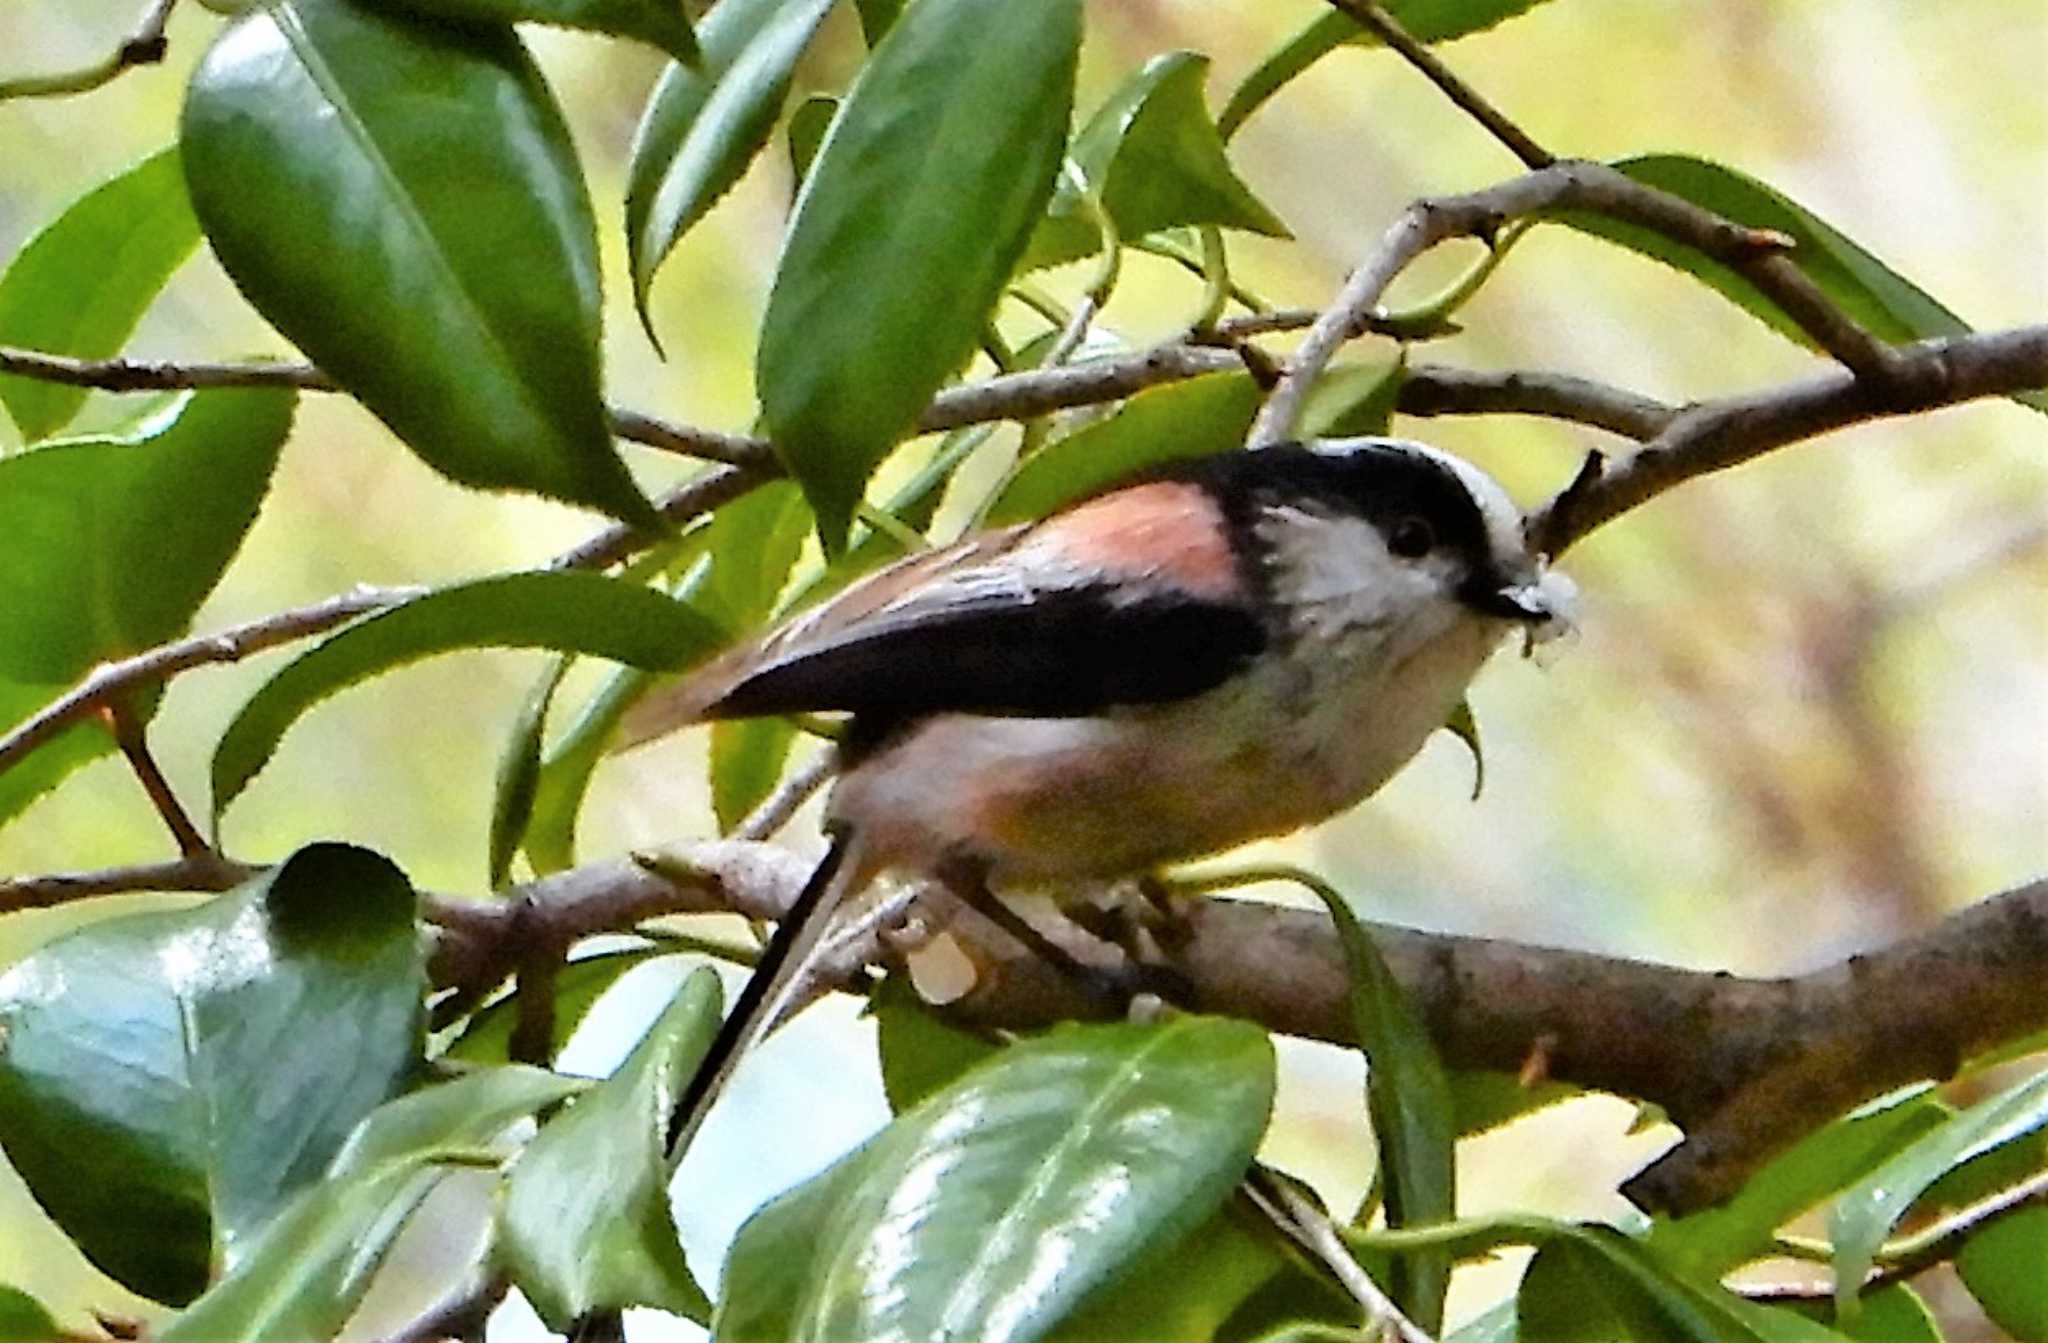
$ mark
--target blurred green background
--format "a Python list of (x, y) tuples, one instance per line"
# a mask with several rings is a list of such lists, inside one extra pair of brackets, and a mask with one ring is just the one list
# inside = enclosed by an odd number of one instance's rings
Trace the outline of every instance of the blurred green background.
[[(1584, 590), (1584, 636), (1548, 670), (1504, 656), (1474, 691), (1489, 758), (1486, 796), (1468, 803), (1470, 761), (1448, 735), (1359, 812), (1276, 848), (1334, 878), (1373, 918), (1758, 974), (1792, 973), (1931, 924), (1959, 906), (2048, 871), (2048, 435), (2038, 415), (1989, 402), (1846, 432), (1689, 487), (1595, 536), (1566, 565)], [(1555, 151), (1591, 157), (1682, 150), (1736, 165), (1803, 202), (1982, 328), (2041, 321), (2048, 308), (2048, 10), (2007, 0), (1720, 0), (1554, 0), (1524, 18), (1445, 49), (1454, 66)], [(298, 726), (224, 830), (236, 857), (267, 860), (315, 838), (349, 838), (388, 853), (423, 887), (474, 891), (483, 885), (491, 770), (538, 658), (477, 654), (428, 664), (341, 696)], [(553, 506), (470, 493), (435, 479), (351, 402), (305, 399), (271, 501), (199, 626), (218, 627), (369, 582), (430, 582), (526, 565), (586, 535), (596, 520)], [(745, 429), (752, 415), (751, 354), (791, 187), (775, 152), (683, 244), (656, 284), (653, 311), (671, 356), (660, 362), (631, 316), (618, 223), (625, 151), (659, 56), (545, 31), (532, 39), (576, 130), (601, 222), (608, 275), (608, 376), (615, 401), (705, 426)], [(1413, 196), (1480, 187), (1515, 169), (1493, 143), (1385, 52), (1343, 51), (1258, 113), (1233, 144), (1238, 169), (1293, 227), (1297, 242), (1237, 241), (1239, 277), (1279, 304), (1321, 304), (1386, 221)], [(1462, 317), (1466, 333), (1420, 353), (1434, 362), (1576, 371), (1677, 401), (1797, 376), (1811, 360), (1680, 276), (1573, 234), (1534, 234)], [(741, 1087), (685, 1174), (684, 1238), (707, 1273), (750, 1202), (820, 1166), (883, 1114), (850, 1011), (817, 1012), (773, 1049), (828, 1064)], [(161, 146), (173, 133), (183, 78), (222, 20), (187, 4), (170, 25), (170, 60), (81, 98), (0, 103), (0, 256), (89, 185)], [(1668, 1129), (1627, 1138), (1628, 1106), (1589, 1100), (1470, 1145), (1465, 1211), (1518, 1206), (1595, 1215), (1615, 1210), (1612, 1183), (1670, 1140)], [(1212, 100), (1319, 9), (1311, 0), (1107, 0), (1090, 6), (1082, 108), (1156, 51), (1192, 46), (1214, 57)], [(0, 833), (0, 873), (29, 873), (166, 857), (168, 839), (122, 766), (103, 760)], [(686, 738), (606, 768), (585, 814), (586, 855), (709, 832), (700, 741)], [(1355, 1063), (1334, 1050), (1293, 1049), (1274, 1154), (1347, 1204), (1364, 1184)], [(204, 253), (175, 280), (130, 347), (144, 357), (219, 358), (282, 350)], [(0, 1280), (35, 1292), (76, 1324), (84, 1307), (145, 1310), (90, 1270), (0, 1167)], [(1561, 483), (1600, 434), (1531, 420), (1397, 421), (1397, 429), (1473, 456), (1530, 503)], [(8, 0), (0, 5), (0, 74), (67, 68), (100, 57), (133, 23), (137, 0)], [(216, 734), (280, 655), (178, 679), (152, 733), (169, 776), (197, 805)], [(1171, 334), (1198, 306), (1196, 287), (1164, 266), (1135, 259), (1105, 323), (1135, 344)], [(0, 965), (82, 920), (137, 905), (129, 899), (0, 919)], [(838, 90), (859, 58), (851, 11), (834, 15), (795, 92)], [(649, 989), (594, 1021), (575, 1061), (601, 1068), (656, 997)], [(744, 1189), (688, 1174), (718, 1169), (721, 1141), (756, 1159)], [(686, 468), (631, 448), (650, 487)], [(439, 1249), (416, 1237), (428, 1266), (463, 1240), (453, 1208)]]

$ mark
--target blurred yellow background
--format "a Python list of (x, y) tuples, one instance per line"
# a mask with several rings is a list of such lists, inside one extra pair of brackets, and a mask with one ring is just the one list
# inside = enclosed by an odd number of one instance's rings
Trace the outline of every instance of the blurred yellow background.
[[(1566, 565), (1584, 591), (1583, 638), (1549, 669), (1502, 657), (1474, 692), (1489, 761), (1486, 796), (1468, 803), (1470, 760), (1448, 735), (1362, 810), (1282, 847), (1338, 882), (1372, 918), (1759, 974), (1793, 972), (1883, 942), (2048, 869), (2048, 425), (2012, 405), (1984, 403), (1843, 433), (1686, 488), (1596, 535)], [(1444, 49), (1453, 66), (1556, 152), (1590, 157), (1689, 151), (1739, 167), (1798, 199), (1983, 329), (2048, 317), (2048, 10), (2007, 0), (1720, 0), (1553, 0), (1522, 19)], [(472, 654), (427, 664), (342, 695), (307, 718), (225, 825), (231, 853), (262, 861), (316, 838), (347, 838), (385, 851), (426, 888), (480, 889), (493, 766), (539, 658)], [(199, 618), (203, 630), (316, 599), (361, 582), (433, 582), (530, 564), (583, 536), (596, 521), (554, 506), (465, 492), (427, 473), (363, 412), (332, 396), (306, 398), (274, 492), (240, 559)], [(656, 283), (653, 310), (671, 357), (658, 360), (631, 314), (618, 223), (626, 146), (660, 57), (628, 46), (539, 31), (531, 37), (577, 132), (599, 217), (608, 278), (608, 377), (614, 401), (700, 425), (741, 430), (752, 418), (751, 354), (790, 188), (777, 150), (684, 242)], [(1344, 50), (1254, 116), (1232, 147), (1238, 170), (1295, 230), (1297, 242), (1237, 241), (1239, 278), (1278, 304), (1321, 304), (1390, 217), (1413, 196), (1474, 188), (1513, 174), (1513, 161), (1389, 54)], [(1810, 369), (1811, 359), (1682, 277), (1574, 234), (1548, 229), (1525, 241), (1429, 361), (1576, 371), (1675, 401), (1763, 385)], [(223, 20), (187, 4), (170, 25), (170, 61), (80, 98), (0, 103), (0, 257), (88, 186), (161, 146), (173, 133), (183, 78)], [(1587, 1101), (1472, 1145), (1463, 1175), (1469, 1207), (1612, 1213), (1612, 1182), (1669, 1140), (1668, 1132), (1623, 1140), (1628, 1107)], [(1089, 7), (1083, 110), (1154, 52), (1189, 46), (1213, 55), (1212, 106), (1264, 54), (1319, 11), (1313, 1), (1104, 0)], [(122, 766), (102, 760), (0, 833), (0, 874), (92, 867), (167, 856), (167, 836)], [(853, 1022), (836, 1008), (777, 1048), (849, 1059), (842, 1074), (764, 1082), (735, 1094), (735, 1111), (832, 1116), (785, 1154), (790, 1180), (816, 1168), (882, 1115)], [(684, 740), (606, 768), (585, 812), (584, 854), (709, 832), (700, 741)], [(1334, 1051), (1294, 1050), (1275, 1153), (1348, 1203), (1366, 1180), (1354, 1067)], [(144, 357), (219, 358), (282, 350), (204, 253), (177, 277), (130, 347)], [(1599, 433), (1531, 420), (1396, 420), (1396, 430), (1470, 454), (1531, 503), (1564, 481)], [(143, 1309), (90, 1270), (0, 1167), (0, 1280), (34, 1292), (76, 1324), (84, 1307)], [(0, 7), (0, 75), (70, 67), (103, 55), (132, 24), (139, 0), (18, 0)], [(163, 765), (197, 806), (216, 734), (281, 655), (178, 679), (152, 733)], [(1135, 344), (1171, 334), (1198, 306), (1197, 287), (1163, 265), (1136, 259), (1105, 322)], [(678, 1209), (694, 1259), (709, 1274), (759, 1183)], [(128, 899), (0, 919), (0, 965), (84, 919), (136, 906)], [(797, 94), (841, 87), (860, 51), (849, 8), (799, 73)], [(631, 1006), (594, 1027), (588, 1067), (614, 1054)], [(677, 462), (628, 449), (650, 487), (677, 478)]]

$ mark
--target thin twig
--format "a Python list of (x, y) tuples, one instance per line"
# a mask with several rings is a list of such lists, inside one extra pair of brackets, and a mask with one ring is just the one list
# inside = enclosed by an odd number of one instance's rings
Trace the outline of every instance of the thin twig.
[(166, 26), (178, 0), (152, 0), (133, 29), (109, 55), (90, 66), (75, 71), (0, 80), (0, 101), (25, 97), (61, 96), (87, 92), (105, 85), (130, 69), (161, 62), (167, 53)]
[(1652, 438), (1669, 426), (1679, 409), (1622, 388), (1567, 374), (1526, 371), (1484, 372), (1428, 364), (1410, 366), (1400, 387), (1397, 408), (1403, 413), (1419, 416), (1486, 414), (1524, 414), (1559, 419), (1595, 427), (1638, 441)]
[(56, 906), (84, 898), (136, 892), (217, 892), (229, 889), (264, 870), (257, 866), (241, 863), (209, 850), (175, 860), (88, 871), (0, 879), (0, 913)]
[(1392, 1330), (1401, 1343), (1433, 1343), (1431, 1336), (1410, 1320), (1365, 1271), (1337, 1233), (1328, 1216), (1282, 1178), (1256, 1165), (1239, 1187), (1251, 1202), (1276, 1228), (1327, 1269), (1362, 1308), (1370, 1325)]
[(1901, 405), (1924, 401), (1923, 369), (1902, 363), (1899, 355), (1828, 300), (1784, 253), (1787, 241), (1782, 235), (1746, 227), (1598, 163), (1565, 160), (1474, 193), (1415, 201), (1381, 235), (1287, 363), (1279, 383), (1262, 408), (1248, 441), (1254, 446), (1270, 445), (1289, 435), (1313, 383), (1341, 345), (1371, 325), (1387, 287), (1415, 259), (1438, 244), (1459, 237), (1493, 238), (1509, 220), (1565, 210), (1585, 210), (1642, 226), (1699, 251), (1741, 273), (1790, 316), (1817, 346)]
[(208, 851), (212, 848), (197, 829), (155, 760), (147, 744), (146, 725), (124, 700), (117, 699), (100, 705), (98, 712), (150, 801), (171, 834), (182, 856), (189, 858)]
[(1896, 348), (1909, 382), (1918, 389), (1918, 399), (1907, 404), (1840, 368), (1794, 382), (1696, 404), (1679, 413), (1656, 438), (1583, 479), (1531, 515), (1527, 526), (1533, 548), (1554, 557), (1600, 526), (1693, 478), (1745, 463), (1772, 450), (1862, 421), (1921, 412), (1936, 406), (2048, 387), (2048, 324), (1999, 332), (1941, 338)]
[(359, 588), (307, 607), (281, 613), (216, 633), (179, 640), (94, 669), (77, 685), (0, 737), (0, 770), (5, 770), (65, 727), (88, 717), (100, 707), (133, 689), (163, 681), (181, 671), (204, 664), (236, 662), (260, 651), (325, 631), (365, 613), (418, 597), (426, 588)]
[(1372, 33), (1427, 77), (1457, 106), (1468, 113), (1530, 169), (1541, 169), (1555, 161), (1554, 156), (1457, 76), (1374, 0), (1327, 0), (1330, 5)]
[(814, 758), (791, 774), (734, 829), (731, 837), (741, 840), (766, 840), (782, 829), (838, 768), (838, 748), (828, 745)]

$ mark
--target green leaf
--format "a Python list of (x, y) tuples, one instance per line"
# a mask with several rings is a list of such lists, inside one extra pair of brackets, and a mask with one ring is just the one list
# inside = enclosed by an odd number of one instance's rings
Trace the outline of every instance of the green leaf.
[(753, 719), (714, 722), (710, 735), (710, 779), (714, 812), (720, 833), (729, 834), (775, 790), (796, 737), (796, 728), (785, 718)]
[(718, 1029), (722, 996), (715, 972), (695, 970), (614, 1075), (585, 1094), (542, 1129), (512, 1169), (496, 1221), (501, 1257), (511, 1276), (550, 1328), (559, 1332), (591, 1311), (648, 1305), (706, 1323), (712, 1306), (690, 1273), (669, 1212), (664, 1144), (668, 1115)]
[(1309, 437), (1343, 438), (1387, 435), (1406, 374), (1405, 354), (1398, 353), (1385, 361), (1333, 364), (1317, 380), (1308, 397), (1302, 416), (1302, 433)]
[(903, 0), (854, 0), (865, 41), (871, 49), (882, 39), (901, 11)]
[(922, 999), (907, 975), (889, 974), (870, 996), (869, 1011), (876, 1021), (879, 1062), (884, 1091), (892, 1112), (900, 1115), (959, 1077), (963, 1072), (995, 1055), (1002, 1047), (987, 1037), (951, 1024)]
[(997, 493), (983, 520), (992, 527), (1034, 519), (1104, 490), (1138, 472), (1175, 461), (1210, 455), (1240, 448), (1263, 395), (1249, 375), (1232, 372), (1211, 374), (1147, 390), (1133, 397), (1108, 418), (1089, 425), (1053, 443), (1022, 462)]
[[(1894, 343), (1967, 333), (1971, 328), (1950, 310), (1819, 217), (1762, 182), (1724, 165), (1685, 155), (1662, 154), (1619, 159), (1612, 166), (1634, 180), (1679, 197), (1749, 227), (1781, 232), (1796, 243), (1785, 255), (1830, 300), (1879, 339)], [(1642, 227), (1574, 210), (1555, 215), (1559, 222), (1668, 264), (1701, 281), (1789, 339), (1810, 347), (1813, 343), (1792, 318), (1732, 267)], [(2048, 411), (2048, 390), (2012, 398), (2037, 410)]]
[(265, 1340), (334, 1338), (354, 1311), (400, 1231), (437, 1182), (439, 1173), (420, 1155), (341, 1180), (328, 1180), (303, 1190), (256, 1237), (244, 1260), (155, 1336), (162, 1343), (261, 1343)]
[[(675, 952), (663, 947), (636, 947), (625, 950), (596, 953), (567, 961), (556, 975), (551, 1057), (557, 1056), (599, 998), (630, 970), (646, 962)], [(517, 1022), (519, 1007), (516, 994), (508, 993), (475, 1012), (459, 1036), (446, 1048), (445, 1057), (463, 1062), (504, 1064), (510, 1061), (510, 1042)]]
[(768, 139), (789, 89), (793, 70), (832, 0), (723, 0), (703, 22), (701, 64), (670, 64), (652, 93), (637, 129), (631, 153), (625, 209), (626, 232), (636, 305), (652, 339), (648, 297), (655, 271), (679, 239), (739, 178)]
[[(957, 470), (968, 457), (995, 433), (995, 425), (980, 424), (949, 432), (924, 466), (892, 496), (883, 509), (905, 527), (920, 533), (928, 529)], [(853, 529), (847, 549), (797, 586), (777, 610), (777, 620), (843, 589), (859, 577), (904, 554), (902, 541), (879, 529), (860, 524)]]
[(793, 482), (776, 480), (718, 509), (702, 536), (702, 546), (712, 563), (691, 591), (691, 605), (734, 634), (743, 633), (760, 622), (775, 605), (798, 558), (810, 528), (811, 516), (800, 489)]
[(425, 1087), (381, 1105), (357, 1126), (329, 1165), (328, 1179), (355, 1178), (387, 1162), (403, 1160), (438, 1148), (481, 1145), (490, 1141), (517, 1120), (589, 1089), (589, 1081), (521, 1064), (505, 1064)]
[(366, 0), (368, 6), (431, 21), (500, 25), (530, 22), (643, 41), (688, 64), (698, 62), (698, 43), (681, 0)]
[(1069, 1027), (1004, 1050), (897, 1119), (851, 1164), (803, 1251), (775, 1270), (782, 1288), (775, 1300), (746, 1302), (746, 1328), (729, 1327), (742, 1284), (759, 1284), (760, 1221), (790, 1221), (790, 1204), (780, 1200), (743, 1229), (735, 1249), (720, 1339), (973, 1338), (995, 1343), (1041, 1337), (1098, 1287), (1201, 1225), (1221, 1204), (1245, 1169), (1269, 1114), (1274, 1080), (1273, 1048), (1263, 1032), (1245, 1022), (1183, 1016), (1161, 1024)]
[(590, 782), (624, 714), (655, 681), (653, 674), (628, 667), (617, 669), (581, 707), (575, 719), (545, 751), (538, 772), (530, 817), (524, 829), (522, 845), (536, 872), (544, 874), (567, 869), (575, 864), (575, 825)]
[[(1823, 1301), (1772, 1306), (1772, 1314), (1789, 1315), (1817, 1324), (1834, 1326), (1826, 1338), (1855, 1340), (1859, 1343), (1943, 1343), (1943, 1336), (1928, 1309), (1910, 1287), (1899, 1282), (1864, 1296), (1856, 1321), (1846, 1326), (1834, 1321), (1831, 1305)], [(2038, 1252), (2031, 1271), (2038, 1278), (2041, 1261)]]
[[(1325, 13), (1258, 65), (1233, 92), (1218, 120), (1220, 132), (1227, 139), (1268, 99), (1325, 55), (1343, 45), (1378, 46), (1380, 41), (1341, 13)], [(1386, 0), (1385, 8), (1415, 39), (1427, 43), (1445, 41), (1485, 29), (1532, 9), (1543, 0)]]
[[(24, 245), (0, 277), (0, 343), (88, 359), (116, 355), (163, 286), (195, 249), (200, 234), (186, 192), (176, 146), (162, 150), (86, 193)], [(25, 440), (33, 441), (57, 431), (74, 416), (86, 398), (88, 389), (0, 374), (0, 399)]]
[(2034, 1207), (2000, 1219), (1971, 1235), (1954, 1263), (1966, 1286), (1992, 1320), (2020, 1343), (2048, 1343), (2048, 1274), (2041, 1270), (2048, 1261), (2048, 1207)]
[(496, 773), (487, 846), (487, 880), (492, 890), (502, 888), (509, 878), (512, 861), (528, 828), (538, 790), (546, 716), (554, 695), (574, 660), (567, 655), (557, 658), (529, 692), (516, 718)]
[(838, 98), (823, 95), (814, 95), (804, 99), (790, 115), (787, 132), (792, 179), (800, 186), (807, 177), (818, 150), (840, 105)]
[[(5, 825), (62, 782), (75, 770), (114, 749), (113, 737), (100, 723), (89, 721), (69, 727), (0, 773), (0, 828)], [(64, 684), (31, 684), (0, 678), (0, 735), (5, 733), (70, 688)]]
[(763, 323), (757, 372), (764, 418), (778, 451), (812, 503), (827, 553), (837, 555), (867, 478), (945, 380), (967, 361), (1051, 191), (1068, 121), (1080, 27), (1079, 0), (919, 0), (892, 25), (854, 83), (799, 197)]
[(613, 449), (600, 392), (600, 287), (593, 221), (568, 133), (535, 65), (511, 29), (417, 24), (372, 13), (347, 0), (273, 0), (227, 26), (193, 75), (182, 117), (185, 168), (194, 208), (222, 265), (257, 309), (436, 470), (464, 484), (525, 490), (605, 511), (653, 530), (662, 526)]
[[(1367, 1100), (1374, 1134), (1379, 1144), (1388, 1226), (1394, 1228), (1450, 1220), (1455, 1214), (1454, 1112), (1449, 1082), (1423, 1021), (1346, 903), (1333, 889), (1319, 888), (1333, 919), (1347, 960), (1353, 1023), (1368, 1059)], [(1397, 1258), (1394, 1267), (1394, 1297), (1409, 1317), (1428, 1333), (1439, 1333), (1451, 1264), (1449, 1252), (1424, 1250)]]
[(0, 1286), (0, 1343), (57, 1343), (62, 1337), (58, 1324), (37, 1299), (13, 1287)]
[(715, 626), (681, 603), (627, 581), (579, 572), (526, 572), (446, 588), (371, 615), (339, 631), (280, 670), (243, 707), (216, 745), (212, 766), (214, 813), (220, 815), (269, 759), (286, 731), (305, 711), (332, 694), (369, 677), (436, 653), (483, 647), (545, 648), (591, 654), (647, 669), (676, 670), (716, 648), (723, 636)]
[(1648, 1242), (1664, 1258), (1698, 1277), (1711, 1280), (1773, 1249), (1775, 1233), (1789, 1221), (1876, 1168), (1887, 1157), (1944, 1122), (1946, 1113), (1929, 1088), (1922, 1088), (1880, 1104), (1869, 1105), (1816, 1131), (1759, 1170), (1724, 1204), (1674, 1220), (1658, 1220)]
[(1845, 1320), (1854, 1320), (1857, 1291), (1874, 1261), (1876, 1252), (1898, 1221), (1935, 1179), (1971, 1158), (2028, 1135), (2048, 1124), (2048, 1072), (2041, 1072), (1957, 1114), (1891, 1157), (1836, 1201), (1830, 1219), (1830, 1238), (1833, 1244), (1838, 1314)]
[(1464, 744), (1473, 758), (1475, 771), (1471, 800), (1476, 801), (1481, 797), (1485, 780), (1485, 765), (1479, 728), (1468, 698), (1461, 700), (1444, 727)]
[(712, 1324), (711, 1335), (721, 1343), (792, 1343), (799, 1300), (810, 1284), (820, 1240), (832, 1216), (865, 1177), (867, 1158), (875, 1146), (873, 1140), (834, 1162), (822, 1172), (762, 1206), (740, 1228), (731, 1247)]
[(62, 441), (0, 461), (0, 677), (29, 682), (70, 682), (98, 662), (130, 655), (181, 635), (241, 544), (265, 494), (292, 415), (293, 394), (268, 390), (191, 392), (126, 436)]
[(362, 849), (322, 843), (307, 847), (268, 874), (194, 909), (111, 918), (54, 941), (0, 976), (0, 1146), (46, 1210), (101, 1270), (142, 1294), (177, 1304), (198, 1294), (221, 1257), (232, 1265), (288, 1193), (318, 1176), (355, 1123), (403, 1085), (419, 1061), (425, 977), (410, 885), (390, 863)]
[(1083, 206), (1083, 190), (1097, 193), (1123, 239), (1133, 239), (1167, 227), (1210, 224), (1282, 238), (1291, 236), (1285, 226), (1232, 171), (1202, 94), (1209, 63), (1204, 55), (1183, 50), (1154, 57), (1104, 102), (1075, 138), (1070, 155), (1087, 186), (1061, 178), (1022, 264), (1026, 269), (1059, 264), (1099, 251), (1100, 239)]

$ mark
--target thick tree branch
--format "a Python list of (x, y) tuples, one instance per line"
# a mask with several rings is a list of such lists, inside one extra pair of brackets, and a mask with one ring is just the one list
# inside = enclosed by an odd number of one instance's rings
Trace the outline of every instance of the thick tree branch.
[[(1869, 1098), (1914, 1080), (1949, 1077), (1964, 1059), (2048, 1024), (2048, 1002), (2037, 989), (2048, 970), (2048, 881), (1984, 901), (1920, 936), (1799, 977), (1751, 979), (1498, 941), (1379, 927), (1375, 934), (1452, 1066), (1516, 1072), (1542, 1040), (1553, 1078), (1658, 1103), (1687, 1131), (1687, 1140), (1628, 1184), (1626, 1192), (1649, 1208), (1688, 1209), (1725, 1197), (1754, 1168), (1803, 1133)], [(1343, 955), (1325, 915), (1231, 899), (1190, 900), (1182, 939), (1169, 949), (1169, 964), (1193, 986), (1198, 1007), (1257, 1021), (1284, 1034), (1353, 1043)], [(726, 841), (677, 847), (657, 871), (642, 863), (597, 864), (530, 884), (526, 915), (554, 938), (621, 929), (666, 913), (736, 910), (754, 918), (774, 918), (802, 886), (809, 864), (773, 846)], [(1100, 1010), (1037, 960), (1006, 944), (987, 949), (982, 982), (949, 1009), (977, 1025), (1033, 1028)], [(435, 901), (427, 915), (444, 930), (433, 968), (438, 983), (497, 983), (516, 963), (507, 905)], [(885, 954), (887, 938), (876, 936), (871, 951)]]
[(46, 75), (20, 76), (0, 81), (0, 103), (13, 98), (58, 96), (83, 93), (103, 86), (130, 69), (161, 62), (167, 53), (166, 26), (178, 0), (151, 0), (132, 30), (108, 56), (83, 69)]
[[(1685, 481), (1747, 462), (1769, 451), (1865, 420), (1923, 412), (1937, 406), (2048, 387), (2048, 325), (1928, 340), (1893, 350), (1903, 370), (1899, 384), (1882, 389), (1844, 369), (1833, 369), (1793, 383), (1695, 404), (1679, 413), (1653, 439), (1635, 452), (1585, 475), (1531, 517), (1528, 526), (1534, 548), (1555, 556), (1596, 528)], [(1910, 401), (1895, 396), (1898, 385), (1915, 389)]]

